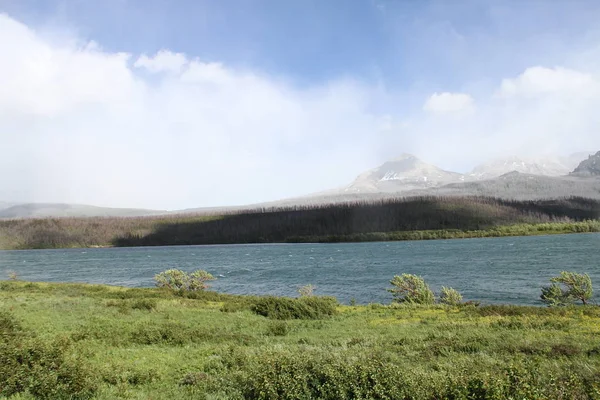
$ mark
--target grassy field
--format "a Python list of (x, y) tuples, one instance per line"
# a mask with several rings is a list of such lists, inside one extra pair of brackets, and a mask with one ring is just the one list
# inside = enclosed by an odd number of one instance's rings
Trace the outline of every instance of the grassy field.
[(600, 399), (600, 306), (585, 306), (561, 308), (463, 305), (458, 307), (393, 305), (340, 306), (325, 297), (302, 300), (233, 296), (211, 292), (177, 293), (159, 289), (132, 289), (94, 285), (30, 283), (15, 281), (0, 281), (0, 393), (19, 399), (39, 398), (218, 399)]

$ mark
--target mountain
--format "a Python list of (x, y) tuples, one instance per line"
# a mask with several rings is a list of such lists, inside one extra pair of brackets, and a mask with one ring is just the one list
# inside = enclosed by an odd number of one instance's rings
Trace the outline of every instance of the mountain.
[(0, 207), (0, 218), (33, 218), (56, 217), (117, 217), (142, 216), (166, 214), (166, 211), (157, 210), (114, 208), (99, 207), (86, 205), (53, 203), (29, 203), (25, 204), (16, 204), (3, 209)]
[(343, 190), (344, 193), (376, 193), (381, 192), (388, 193), (435, 187), (454, 182), (459, 182), (464, 180), (464, 175), (457, 173), (443, 170), (433, 165), (425, 163), (414, 156), (409, 154), (403, 154), (398, 158), (384, 163), (380, 166), (374, 169), (368, 171), (358, 176), (355, 181)]
[(572, 175), (585, 177), (586, 176), (600, 176), (600, 151), (595, 154), (590, 156), (584, 160), (573, 170)]
[(405, 192), (402, 196), (481, 196), (520, 200), (531, 200), (569, 197), (573, 196), (600, 199), (600, 177), (595, 177), (586, 178), (574, 176), (563, 176), (557, 177), (526, 174), (514, 171), (491, 179), (449, 184), (438, 188), (434, 188), (427, 190)]
[(16, 204), (13, 203), (6, 202), (4, 201), (0, 201), (0, 210), (3, 210), (12, 206)]
[(466, 177), (467, 180), (484, 180), (497, 177), (515, 171), (520, 173), (544, 176), (563, 176), (567, 175), (584, 159), (591, 153), (582, 152), (573, 154), (567, 157), (553, 156), (530, 158), (523, 158), (514, 156), (505, 158), (498, 159), (476, 166)]

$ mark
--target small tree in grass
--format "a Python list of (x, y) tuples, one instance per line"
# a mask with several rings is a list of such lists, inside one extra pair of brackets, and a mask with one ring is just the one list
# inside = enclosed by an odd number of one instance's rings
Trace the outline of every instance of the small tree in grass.
[(462, 295), (456, 290), (450, 287), (446, 287), (442, 286), (441, 290), (440, 301), (441, 303), (454, 306), (459, 305), (462, 301)]
[(591, 299), (593, 292), (591, 278), (586, 274), (581, 274), (573, 272), (563, 271), (559, 275), (550, 279), (551, 285), (542, 288), (541, 300), (547, 304), (553, 306), (570, 304), (576, 301), (580, 301), (585, 305)]
[(190, 274), (178, 269), (170, 269), (157, 274), (154, 278), (156, 286), (167, 288), (174, 290), (184, 290), (195, 291), (207, 289), (209, 286), (207, 282), (215, 279), (211, 274), (203, 270), (196, 270)]
[(392, 293), (395, 301), (401, 303), (425, 304), (428, 305), (433, 304), (435, 300), (434, 294), (426, 283), (422, 277), (411, 274), (403, 274), (400, 276), (396, 275), (390, 282), (393, 288), (387, 290)]
[(298, 289), (298, 291), (300, 297), (310, 297), (314, 295), (314, 291), (316, 288), (314, 285), (310, 284), (302, 286)]

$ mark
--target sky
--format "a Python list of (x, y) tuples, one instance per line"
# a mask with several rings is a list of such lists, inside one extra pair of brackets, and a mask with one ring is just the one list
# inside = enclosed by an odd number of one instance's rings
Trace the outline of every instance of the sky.
[(0, 202), (66, 202), (105, 206), (168, 209), (249, 204), (298, 196), (347, 185), (360, 173), (406, 152), (451, 171), (466, 172), (483, 161), (513, 155), (528, 157), (600, 150), (600, 2), (593, 0), (495, 0), (436, 1), (396, 0), (178, 0), (0, 0)]

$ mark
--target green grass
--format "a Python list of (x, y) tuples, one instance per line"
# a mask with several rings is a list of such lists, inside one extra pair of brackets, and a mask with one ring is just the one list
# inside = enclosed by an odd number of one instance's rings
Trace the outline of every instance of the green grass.
[(285, 240), (289, 243), (324, 243), (347, 242), (368, 242), (391, 241), (420, 240), (455, 239), (475, 238), (521, 236), (532, 236), (577, 233), (593, 233), (600, 232), (600, 221), (594, 220), (575, 222), (558, 222), (534, 224), (516, 224), (478, 230), (461, 230), (457, 229), (435, 230), (402, 231), (390, 232), (377, 232), (343, 235), (313, 236), (303, 236), (291, 237)]
[[(307, 399), (314, 398), (337, 399), (370, 398), (387, 399), (600, 399), (600, 308), (596, 306), (556, 308), (512, 306), (462, 306), (458, 307), (391, 305), (339, 306), (331, 313), (331, 299), (317, 299), (300, 304), (288, 299), (237, 296), (214, 293), (175, 293), (158, 289), (130, 289), (97, 285), (33, 283), (4, 281), (0, 285), (0, 308), (13, 322), (0, 318), (0, 343), (18, 340), (17, 351), (34, 348), (42, 361), (54, 357), (62, 361), (45, 369), (35, 369), (35, 361), (29, 368), (43, 378), (79, 383), (84, 390), (72, 391), (67, 384), (63, 398), (90, 397), (104, 399), (124, 398), (133, 399)], [(43, 385), (35, 391), (42, 398), (50, 390)], [(31, 393), (24, 392), (12, 397), (21, 399), (34, 398)], [(60, 343), (60, 353), (51, 353), (55, 343)], [(289, 319), (282, 319), (281, 309), (285, 309)], [(57, 391), (46, 398), (60, 398)], [(280, 310), (275, 315), (263, 310)]]

